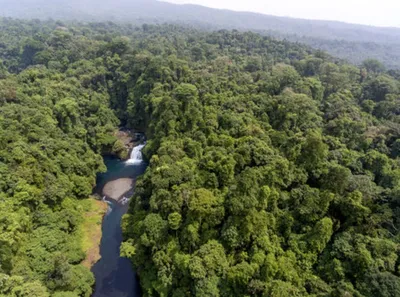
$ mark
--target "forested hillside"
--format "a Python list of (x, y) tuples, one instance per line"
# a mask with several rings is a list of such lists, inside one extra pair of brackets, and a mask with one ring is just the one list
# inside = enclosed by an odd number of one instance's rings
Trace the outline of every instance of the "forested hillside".
[(88, 198), (95, 183), (96, 173), (106, 170), (100, 153), (110, 151), (116, 140), (111, 135), (120, 122), (109, 107), (110, 96), (107, 89), (108, 70), (106, 60), (111, 58), (106, 53), (109, 42), (86, 39), (81, 31), (75, 34), (56, 29), (57, 25), (34, 22), (29, 23), (20, 21), (0, 20), (0, 233), (0, 297), (39, 297), (52, 296), (61, 297), (90, 296), (95, 279), (89, 269), (79, 264), (86, 258), (82, 248), (83, 235), (80, 229), (86, 204), (81, 200)]
[(207, 30), (232, 29), (257, 31), (264, 35), (271, 35), (281, 39), (287, 39), (291, 41), (297, 41), (328, 52), (332, 55), (345, 59), (359, 66), (366, 59), (373, 58), (381, 60), (386, 67), (400, 69), (400, 28), (389, 28), (350, 24), (340, 22), (309, 20), (274, 16), (255, 13), (215, 9), (197, 5), (179, 5), (157, 0), (33, 0), (0, 0), (0, 16), (29, 19), (52, 19), (88, 21), (111, 21), (140, 25), (144, 23), (153, 24), (173, 23), (183, 25), (187, 25)]
[(231, 296), (400, 297), (399, 221), (400, 207), (400, 72), (386, 72), (379, 62), (370, 59), (359, 68), (334, 59), (322, 52), (315, 52), (304, 46), (255, 34), (232, 31), (202, 32), (174, 25), (133, 27), (107, 23), (81, 24), (1, 19), (0, 26), (0, 196), (0, 296), (46, 296), (65, 297), (90, 296), (94, 277), (80, 263), (84, 258), (79, 230), (82, 218), (81, 202), (90, 195), (96, 173), (105, 169), (100, 154), (119, 149), (112, 134), (119, 124), (145, 131), (148, 139), (145, 152), (150, 167), (139, 181), (129, 212), (123, 220), (125, 239), (120, 254), (131, 259), (139, 275), (144, 296)]
[[(398, 252), (399, 122), (399, 81), (382, 72), (378, 64), (368, 61), (362, 69), (348, 65), (331, 63), (331, 59), (320, 53), (311, 54), (299, 46), (278, 42), (249, 33), (224, 32), (202, 35), (181, 35), (182, 42), (175, 41), (175, 37), (162, 38), (156, 30), (141, 45), (150, 52), (140, 54), (141, 61), (147, 56), (148, 62), (132, 91), (134, 102), (129, 104), (132, 124), (148, 127), (150, 168), (138, 185), (135, 202), (124, 223), (127, 240), (121, 251), (132, 259), (137, 267), (146, 296), (396, 296), (400, 293)], [(178, 58), (171, 56), (171, 46)]]

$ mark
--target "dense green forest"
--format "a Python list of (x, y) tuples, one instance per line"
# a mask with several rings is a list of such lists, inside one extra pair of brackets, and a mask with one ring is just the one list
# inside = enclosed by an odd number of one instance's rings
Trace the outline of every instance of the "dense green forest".
[(342, 39), (332, 39), (304, 36), (305, 35), (287, 34), (282, 34), (281, 32), (273, 31), (260, 31), (259, 33), (263, 35), (270, 35), (280, 39), (307, 44), (313, 48), (328, 52), (330, 55), (344, 59), (356, 65), (361, 65), (365, 60), (372, 59), (379, 60), (384, 65), (389, 68), (396, 69), (400, 69), (400, 43), (381, 43), (374, 41), (354, 41)]
[(0, 191), (0, 296), (69, 297), (90, 296), (94, 279), (89, 270), (80, 264), (84, 257), (78, 228), (82, 221), (81, 201), (90, 195), (97, 173), (105, 170), (101, 155), (121, 147), (111, 133), (120, 125), (146, 132), (148, 142), (144, 152), (149, 163), (146, 173), (138, 182), (129, 213), (123, 219), (124, 241), (120, 254), (131, 259), (139, 275), (144, 296), (251, 296), (274, 297), (304, 296), (323, 297), (400, 297), (399, 221), (400, 205), (400, 72), (388, 71), (376, 60), (366, 60), (361, 67), (349, 65), (300, 44), (277, 40), (249, 32), (228, 31), (204, 32), (173, 25), (121, 26), (109, 22), (88, 24), (0, 19)]
[(0, 7), (5, 7), (0, 12), (0, 16), (29, 19), (52, 19), (88, 21), (111, 21), (140, 25), (144, 23), (155, 24), (172, 23), (199, 28), (210, 31), (224, 29), (250, 30), (281, 39), (303, 43), (318, 49), (326, 51), (333, 55), (359, 65), (366, 59), (374, 58), (383, 62), (386, 67), (400, 69), (400, 28), (375, 27), (331, 21), (299, 19), (254, 13), (215, 9), (197, 5), (178, 5), (159, 0), (17, 0), (0, 0)]
[(71, 33), (56, 29), (58, 24), (0, 20), (0, 136), (0, 296), (39, 297), (52, 295), (57, 297), (90, 296), (94, 279), (92, 273), (79, 263), (86, 257), (81, 247), (82, 235), (79, 231), (84, 209), (79, 200), (88, 198), (92, 191), (97, 173), (106, 170), (100, 154), (111, 150), (115, 142), (112, 133), (120, 123), (109, 105), (110, 98), (107, 88), (108, 70), (105, 61), (108, 57), (99, 52), (107, 49), (107, 42), (92, 40), (83, 36), (83, 32)]

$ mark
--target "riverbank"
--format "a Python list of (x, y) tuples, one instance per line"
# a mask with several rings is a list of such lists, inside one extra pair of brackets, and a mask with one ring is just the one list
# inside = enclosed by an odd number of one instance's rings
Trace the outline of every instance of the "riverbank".
[(82, 242), (82, 248), (86, 255), (85, 259), (82, 263), (82, 265), (90, 269), (94, 264), (100, 260), (100, 246), (102, 234), (102, 222), (108, 208), (108, 204), (106, 202), (97, 200), (93, 198), (91, 198), (81, 202), (85, 212), (83, 216), (84, 220), (81, 226)]

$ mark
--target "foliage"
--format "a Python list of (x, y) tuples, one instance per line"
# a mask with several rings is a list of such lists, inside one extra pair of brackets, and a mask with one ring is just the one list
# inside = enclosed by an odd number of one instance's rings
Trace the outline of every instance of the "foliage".
[(276, 41), (250, 33), (221, 31), (208, 34), (170, 32), (168, 37), (163, 35), (164, 28), (146, 27), (146, 39), (135, 59), (147, 57), (148, 68), (139, 76), (132, 77), (129, 91), (127, 122), (134, 127), (145, 127), (150, 140), (145, 151), (151, 165), (137, 185), (136, 195), (123, 225), (127, 239), (124, 249), (138, 270), (145, 296), (397, 296), (400, 279), (398, 273), (398, 205), (396, 195), (399, 183), (398, 128), (399, 80), (388, 73), (375, 61), (368, 61), (360, 68), (334, 61), (329, 56), (311, 52), (299, 45)]
[(90, 272), (79, 263), (84, 259), (78, 230), (82, 223), (82, 209), (77, 201), (90, 195), (96, 173), (105, 169), (99, 153), (121, 150), (121, 146), (112, 135), (120, 120), (123, 125), (145, 131), (148, 140), (144, 153), (149, 163), (148, 171), (137, 182), (136, 192), (123, 223), (125, 241), (121, 247), (121, 254), (131, 259), (137, 269), (145, 296), (308, 296), (317, 297), (356, 296), (395, 296), (399, 295), (400, 162), (399, 76), (394, 72), (387, 72), (377, 63), (368, 61), (360, 68), (337, 61), (322, 52), (315, 52), (300, 44), (276, 40), (249, 32), (228, 31), (202, 32), (174, 25), (133, 27), (109, 23), (61, 25), (53, 22), (3, 20), (0, 53), (3, 62), (0, 83), (0, 291), (5, 296), (89, 296), (94, 279)]

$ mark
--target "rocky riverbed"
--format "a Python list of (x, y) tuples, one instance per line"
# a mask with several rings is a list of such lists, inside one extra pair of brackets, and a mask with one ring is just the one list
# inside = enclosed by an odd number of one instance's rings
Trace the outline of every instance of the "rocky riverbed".
[(106, 183), (102, 191), (103, 196), (105, 196), (116, 201), (118, 201), (123, 198), (123, 196), (133, 188), (134, 184), (134, 179), (130, 178), (120, 178)]

